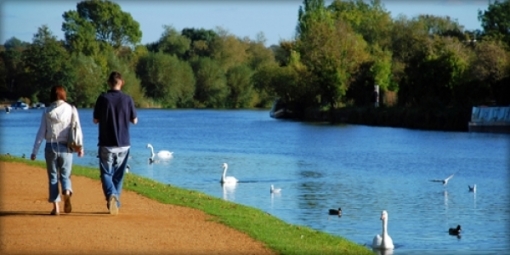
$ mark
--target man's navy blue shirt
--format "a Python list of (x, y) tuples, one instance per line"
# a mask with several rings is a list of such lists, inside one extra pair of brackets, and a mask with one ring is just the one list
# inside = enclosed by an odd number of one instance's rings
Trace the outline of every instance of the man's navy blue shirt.
[(94, 107), (93, 118), (99, 120), (99, 133), (98, 146), (105, 147), (119, 147), (130, 146), (130, 138), (129, 127), (131, 120), (137, 118), (136, 110), (132, 98), (119, 90), (107, 90), (109, 91), (99, 96)]

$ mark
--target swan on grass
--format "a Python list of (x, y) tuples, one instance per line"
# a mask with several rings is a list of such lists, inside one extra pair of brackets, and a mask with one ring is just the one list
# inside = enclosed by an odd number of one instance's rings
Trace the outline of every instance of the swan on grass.
[[(149, 143), (148, 145), (147, 143), (147, 148), (150, 148), (151, 152), (151, 157), (149, 158), (149, 162), (152, 163), (153, 163), (157, 162), (158, 158), (160, 160), (164, 160), (171, 159), (173, 156), (173, 152), (171, 152), (167, 150), (161, 150), (156, 154), (152, 145)], [(157, 155), (157, 160), (156, 158)]]
[(270, 193), (272, 193), (277, 194), (281, 192), (281, 188), (275, 188), (273, 184), (271, 184), (270, 189)]
[(223, 171), (220, 182), (223, 184), (234, 184), (238, 182), (238, 181), (235, 177), (231, 176), (226, 176), (228, 167), (228, 165), (227, 163), (223, 163), (222, 168), (223, 166)]
[(388, 214), (386, 210), (383, 210), (381, 214), (380, 220), (382, 221), (382, 234), (380, 235), (378, 234), (374, 237), (372, 247), (374, 249), (379, 249), (383, 250), (388, 249), (394, 249), (394, 245), (392, 240), (388, 233), (387, 228), (388, 218)]

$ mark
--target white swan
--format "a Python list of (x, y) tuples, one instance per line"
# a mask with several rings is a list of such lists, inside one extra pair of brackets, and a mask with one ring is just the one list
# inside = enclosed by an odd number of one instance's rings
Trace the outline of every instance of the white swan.
[(275, 188), (274, 185), (271, 184), (270, 189), (270, 193), (274, 193), (276, 194), (281, 192), (281, 188)]
[(380, 218), (382, 222), (382, 235), (377, 234), (374, 238), (373, 241), (372, 248), (375, 249), (394, 249), (394, 245), (392, 240), (388, 233), (387, 229), (388, 215), (387, 211), (383, 210)]
[(147, 143), (147, 148), (150, 148), (151, 152), (151, 157), (149, 158), (149, 162), (152, 163), (153, 163), (157, 160), (155, 158), (157, 154), (158, 159), (160, 159), (164, 160), (169, 159), (173, 157), (173, 152), (171, 152), (167, 150), (160, 150), (156, 155), (154, 152), (153, 146), (149, 143), (148, 145)]
[(220, 182), (224, 184), (234, 184), (238, 182), (238, 181), (235, 177), (231, 176), (226, 176), (227, 171), (228, 167), (228, 165), (227, 163), (223, 163), (223, 171), (222, 175), (221, 180)]

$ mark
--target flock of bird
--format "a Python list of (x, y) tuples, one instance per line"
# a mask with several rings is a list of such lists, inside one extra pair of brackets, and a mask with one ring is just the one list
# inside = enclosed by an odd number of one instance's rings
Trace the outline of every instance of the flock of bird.
[[(146, 147), (150, 149), (151, 153), (151, 155), (148, 159), (150, 164), (157, 163), (161, 161), (162, 160), (168, 160), (173, 158), (173, 152), (166, 150), (161, 150), (156, 153), (154, 151), (154, 147), (149, 143)], [(227, 176), (228, 165), (227, 163), (223, 163), (222, 168), (223, 166), (223, 170), (220, 182), (223, 185), (234, 185), (238, 183), (238, 179), (232, 176)], [(276, 194), (281, 192), (281, 188), (276, 188), (271, 183), (270, 189), (270, 193)]]
[[(391, 250), (395, 247), (392, 239), (388, 233), (388, 212), (385, 210), (383, 210), (380, 215), (380, 219), (382, 222), (382, 233), (377, 235), (373, 238), (372, 247), (373, 249), (384, 250)], [(173, 152), (162, 150), (157, 153), (154, 152), (154, 148), (151, 144), (147, 144), (147, 148), (151, 148), (151, 156), (149, 159), (149, 163), (155, 163), (160, 161), (158, 160), (167, 160), (173, 158)], [(235, 185), (240, 181), (233, 176), (227, 176), (228, 164), (224, 162), (222, 166), (223, 170), (220, 181), (221, 185)], [(451, 235), (460, 236), (462, 230), (460, 224), (455, 228), (450, 228), (447, 232)], [(448, 184), (449, 180), (453, 178), (456, 173), (454, 173), (444, 179), (434, 179), (429, 181), (436, 182), (440, 182), (445, 186)], [(329, 209), (329, 215), (336, 215), (341, 218), (343, 209), (339, 208), (337, 209)], [(270, 186), (270, 193), (274, 194), (276, 193), (280, 193), (282, 189), (280, 188), (275, 188), (272, 183)], [(472, 185), (474, 186), (468, 185), (469, 192), (476, 192), (476, 184)]]
[[(371, 247), (376, 250), (394, 250), (395, 246), (391, 237), (388, 233), (388, 213), (385, 209), (381, 213), (380, 219), (382, 222), (382, 233), (376, 235), (373, 239)], [(456, 225), (458, 226), (454, 228), (449, 228), (448, 232), (450, 236), (451, 235), (456, 236), (460, 238), (461, 233), (462, 229), (460, 225)], [(448, 184), (449, 180), (453, 178), (456, 173), (455, 173), (444, 179), (435, 179), (429, 181), (436, 182), (440, 182), (445, 186)], [(329, 209), (329, 215), (338, 215), (340, 218), (342, 215), (342, 208), (336, 209)], [(471, 192), (476, 193), (476, 184), (472, 185), (474, 186), (468, 185), (468, 191)]]

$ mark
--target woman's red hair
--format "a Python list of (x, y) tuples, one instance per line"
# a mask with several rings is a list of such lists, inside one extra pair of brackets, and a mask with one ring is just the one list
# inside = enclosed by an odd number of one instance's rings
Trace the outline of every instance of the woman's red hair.
[(66, 100), (66, 92), (64, 87), (60, 85), (56, 85), (51, 88), (50, 101), (53, 102), (59, 100), (67, 101)]

